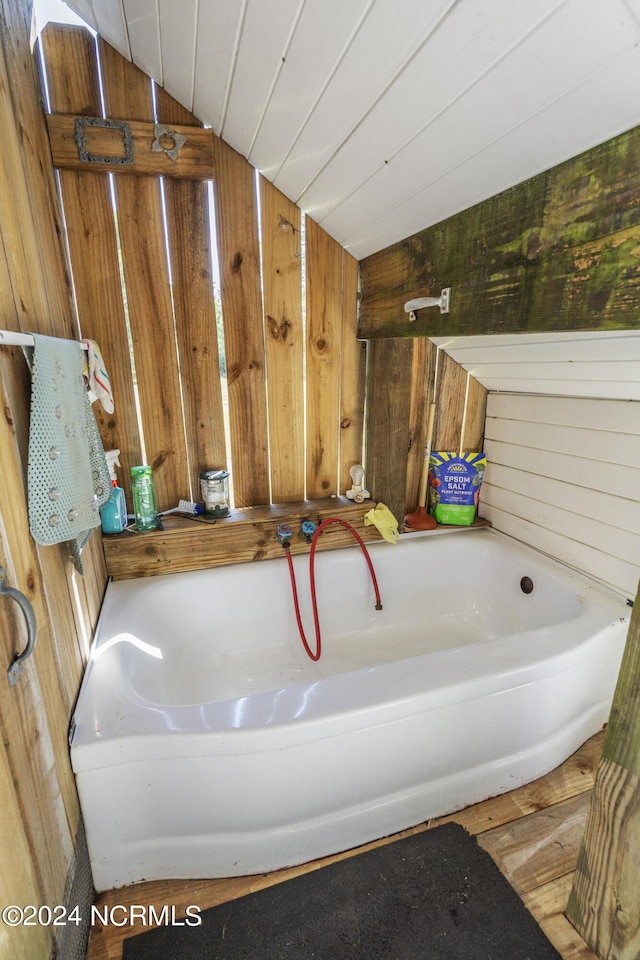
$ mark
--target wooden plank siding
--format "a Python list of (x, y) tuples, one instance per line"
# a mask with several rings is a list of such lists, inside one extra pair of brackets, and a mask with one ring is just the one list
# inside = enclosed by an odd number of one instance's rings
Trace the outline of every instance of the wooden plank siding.
[(633, 598), (640, 578), (640, 504), (636, 495), (640, 485), (640, 402), (490, 393), (488, 397), (485, 446), (489, 461), (480, 499), (480, 515), (491, 520), (495, 528), (526, 542)]
[(343, 250), (342, 327), (339, 435), (340, 447), (339, 494), (344, 494), (352, 485), (352, 479), (349, 472), (352, 466), (363, 462), (364, 412), (366, 361), (366, 342), (357, 340), (358, 299), (359, 271), (357, 261), (347, 252)]
[[(138, 424), (121, 282), (117, 240), (108, 176), (90, 171), (76, 172), (59, 170), (60, 191), (65, 212), (67, 240), (73, 272), (75, 297), (81, 333), (99, 343), (109, 374), (116, 403), (113, 414), (107, 415), (100, 405), (95, 407), (102, 441), (106, 450), (121, 449), (119, 480), (130, 503), (130, 467), (139, 462), (142, 447)], [(40, 42), (46, 67), (48, 89), (52, 108), (61, 111), (99, 113), (100, 97), (95, 43), (89, 32), (65, 26), (49, 24), (41, 34)]]
[(260, 207), (263, 241), (263, 285), (270, 449), (271, 497), (274, 503), (297, 501), (304, 498), (305, 483), (304, 464), (304, 440), (305, 436), (303, 368), (304, 358), (304, 333), (302, 313), (302, 250), (300, 209), (265, 179), (260, 177)]
[(342, 340), (342, 250), (339, 244), (311, 219), (306, 219), (306, 271), (307, 349), (306, 372), (307, 406), (307, 493), (308, 498), (331, 496), (338, 493), (340, 396), (340, 360)]
[[(164, 188), (175, 324), (191, 490), (191, 499), (200, 499), (199, 474), (202, 470), (226, 467), (227, 461), (216, 317), (213, 287), (210, 210), (208, 200), (209, 184), (196, 180), (178, 180), (166, 178)], [(192, 115), (159, 87), (156, 92), (158, 119), (171, 127), (179, 121), (188, 122), (193, 120)]]
[[(114, 180), (118, 230), (146, 456), (146, 461), (152, 465), (159, 510), (176, 506), (175, 491), (182, 490), (184, 495), (189, 488), (189, 474), (183, 418), (169, 269), (166, 255), (163, 206), (159, 179), (123, 174)], [(109, 115), (144, 120), (153, 120), (152, 92), (149, 78), (102, 41), (100, 47), (105, 105)], [(138, 451), (138, 464), (143, 462), (142, 451)]]

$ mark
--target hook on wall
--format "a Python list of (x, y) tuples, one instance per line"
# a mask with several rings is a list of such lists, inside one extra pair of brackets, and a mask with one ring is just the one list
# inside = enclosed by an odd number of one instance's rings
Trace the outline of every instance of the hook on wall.
[(33, 652), (36, 644), (37, 634), (36, 620), (32, 605), (26, 596), (18, 590), (6, 585), (4, 568), (0, 566), (0, 595), (5, 595), (15, 600), (21, 608), (25, 618), (28, 634), (27, 645), (21, 654), (16, 655), (8, 669), (8, 679), (11, 686), (16, 684), (21, 674), (24, 662)]
[(404, 305), (404, 311), (409, 313), (409, 321), (415, 321), (416, 317), (415, 311), (422, 308), (436, 306), (440, 307), (441, 314), (449, 313), (450, 307), (450, 303), (451, 287), (442, 289), (440, 297), (420, 297), (407, 301)]

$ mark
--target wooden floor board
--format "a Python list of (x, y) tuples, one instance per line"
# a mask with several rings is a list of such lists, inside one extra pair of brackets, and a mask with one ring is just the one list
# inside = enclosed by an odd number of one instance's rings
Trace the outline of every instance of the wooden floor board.
[[(594, 736), (562, 765), (533, 783), (444, 817), (432, 820), (386, 839), (346, 853), (264, 875), (216, 880), (186, 881), (161, 881), (138, 884), (101, 894), (97, 902), (99, 909), (116, 904), (155, 906), (158, 914), (164, 904), (175, 905), (177, 915), (192, 903), (203, 910), (370, 848), (451, 821), (458, 822), (468, 830), (491, 855), (564, 960), (598, 960), (564, 916), (604, 735)], [(122, 960), (122, 941), (144, 930), (139, 924), (134, 927), (94, 926), (85, 960)]]

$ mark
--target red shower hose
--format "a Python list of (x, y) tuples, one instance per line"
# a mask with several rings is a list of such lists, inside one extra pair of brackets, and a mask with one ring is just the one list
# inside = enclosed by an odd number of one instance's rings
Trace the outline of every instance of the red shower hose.
[(290, 549), (286, 547), (286, 552), (291, 581), (294, 605), (298, 628), (305, 651), (311, 660), (318, 661), (321, 655), (321, 635), (315, 583), (315, 554), (318, 537), (327, 526), (334, 524), (339, 524), (349, 530), (358, 543), (367, 561), (376, 598), (375, 610), (382, 610), (382, 605), (378, 585), (372, 561), (368, 551), (362, 539), (356, 530), (348, 522), (338, 518), (328, 518), (320, 523), (316, 529), (312, 538), (309, 564), (310, 585), (316, 641), (316, 648), (315, 653), (311, 650), (305, 635), (300, 613), (295, 574)]

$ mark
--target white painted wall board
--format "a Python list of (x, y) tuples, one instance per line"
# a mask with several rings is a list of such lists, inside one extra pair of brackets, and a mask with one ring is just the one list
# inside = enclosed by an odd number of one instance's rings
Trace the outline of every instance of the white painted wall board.
[(498, 528), (634, 596), (640, 565), (640, 403), (530, 395), (497, 396), (489, 394), (484, 437), (488, 463), (480, 498), (480, 515), (489, 518)]
[(154, 80), (162, 85), (163, 81), (162, 61), (160, 43), (160, 23), (158, 13), (157, 0), (123, 0), (128, 35), (132, 58), (137, 65)]
[(522, 346), (530, 344), (560, 344), (568, 341), (577, 343), (601, 340), (640, 337), (640, 331), (624, 330), (602, 330), (598, 331), (571, 331), (505, 334), (490, 334), (467, 336), (441, 337), (430, 337), (433, 343), (454, 353), (458, 349), (509, 346)]
[(533, 404), (530, 396), (516, 393), (506, 394), (490, 393), (487, 398), (487, 418), (501, 418), (548, 424), (582, 427), (587, 425), (596, 430), (607, 430), (629, 434), (640, 434), (640, 402), (630, 401), (566, 398), (554, 396), (536, 397)]
[(469, 372), (481, 381), (489, 381), (506, 375), (512, 378), (527, 380), (548, 380), (552, 376), (564, 381), (583, 381), (588, 383), (605, 382), (609, 380), (636, 383), (640, 382), (640, 361), (636, 360), (609, 361), (606, 364), (594, 359), (589, 361), (561, 362), (550, 361), (539, 363), (535, 362), (491, 363), (476, 363), (469, 365)]
[(486, 485), (495, 488), (491, 501), (500, 505), (499, 493), (501, 489), (508, 491), (515, 491), (531, 499), (554, 504), (557, 507), (570, 513), (598, 518), (606, 518), (607, 523), (621, 530), (625, 530), (640, 536), (640, 500), (612, 496), (592, 487), (577, 486), (540, 473), (533, 474), (497, 463), (488, 463), (483, 489), (483, 493)]
[(490, 391), (519, 392), (533, 394), (551, 394), (577, 397), (630, 400), (640, 400), (640, 383), (607, 381), (599, 382), (551, 380), (530, 380), (514, 378), (501, 378), (497, 377), (480, 381)]
[[(630, 333), (625, 337), (590, 339), (586, 336), (582, 339), (553, 340), (553, 335), (548, 335), (545, 341), (503, 344), (497, 343), (475, 346), (456, 345), (446, 346), (446, 352), (469, 370), (476, 366), (481, 370), (483, 364), (492, 364), (497, 368), (514, 363), (526, 363), (539, 362), (548, 365), (548, 373), (562, 373), (564, 367), (554, 365), (583, 362), (596, 362), (603, 365), (607, 362), (634, 361), (639, 363), (638, 376), (640, 376), (640, 332)], [(599, 379), (608, 379), (605, 375)]]
[(640, 468), (640, 435), (632, 435), (601, 430), (596, 430), (588, 426), (581, 427), (543, 424), (526, 421), (506, 420), (487, 417), (485, 429), (485, 439), (534, 448), (542, 453), (547, 452), (556, 452), (579, 456), (585, 459), (603, 460)]
[(484, 447), (488, 460), (492, 463), (498, 463), (534, 474), (544, 474), (577, 486), (597, 487), (602, 492), (626, 499), (630, 499), (630, 491), (640, 491), (640, 471), (636, 468), (601, 462), (597, 470), (597, 479), (593, 460), (566, 454), (548, 452), (543, 455), (539, 450), (525, 447), (519, 447), (497, 441), (486, 440)]
[(576, 541), (542, 529), (535, 524), (502, 511), (498, 508), (488, 505), (480, 510), (481, 515), (492, 522), (496, 529), (525, 543), (605, 584), (630, 599), (635, 599), (640, 577), (640, 564), (623, 561)]
[(513, 491), (495, 488), (487, 481), (487, 486), (482, 488), (483, 506), (492, 506), (558, 535), (574, 540), (579, 530), (579, 542), (625, 562), (630, 560), (640, 566), (640, 536), (620, 528), (613, 528), (605, 521), (555, 506), (552, 502), (530, 498)]

